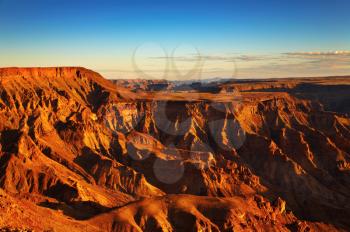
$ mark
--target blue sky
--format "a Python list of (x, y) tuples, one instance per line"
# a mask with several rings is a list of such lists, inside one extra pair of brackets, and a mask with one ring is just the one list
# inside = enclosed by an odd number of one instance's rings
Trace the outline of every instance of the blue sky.
[(0, 0), (0, 66), (83, 66), (99, 71), (105, 76), (111, 78), (167, 78), (172, 79), (221, 77), (265, 77), (339, 75), (350, 74), (350, 1), (340, 0), (248, 1), (223, 1), (191, 1), (187, 0), (169, 1), (136, 1), (132, 0), (116, 1), (88, 0), (84, 1), (48, 0), (44, 1), (34, 0), (29, 1), (7, 0)]

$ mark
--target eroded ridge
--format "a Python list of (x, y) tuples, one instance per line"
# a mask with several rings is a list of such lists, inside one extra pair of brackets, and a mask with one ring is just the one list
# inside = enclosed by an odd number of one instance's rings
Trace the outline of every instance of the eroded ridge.
[(350, 227), (349, 221), (350, 167), (349, 159), (350, 143), (349, 88), (350, 81), (345, 77), (318, 79), (248, 81), (244, 82), (234, 81), (198, 86), (190, 91), (183, 86), (170, 84), (163, 88), (153, 88), (150, 81), (144, 82), (145, 86), (134, 88), (132, 82), (112, 83), (95, 72), (82, 68), (68, 68), (16, 68), (0, 69), (1, 84), (0, 115), (0, 208), (1, 214), (0, 227), (34, 230), (81, 231), (231, 231), (261, 230), (266, 231), (347, 231)]

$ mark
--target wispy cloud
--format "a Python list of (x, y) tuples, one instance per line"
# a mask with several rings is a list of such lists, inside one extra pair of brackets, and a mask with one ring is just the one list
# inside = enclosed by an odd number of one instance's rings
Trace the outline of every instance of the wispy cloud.
[[(344, 50), (338, 51), (327, 51), (287, 52), (268, 54), (241, 54), (237, 53), (217, 54), (207, 54), (203, 55), (193, 54), (186, 54), (182, 56), (168, 57), (146, 57), (146, 60), (151, 61), (151, 65), (140, 65), (142, 72), (133, 69), (127, 70), (104, 70), (102, 71), (110, 77), (113, 72), (115, 76), (134, 76), (143, 78), (143, 73), (147, 74), (146, 78), (155, 77), (159, 76), (163, 78), (176, 79), (182, 79), (188, 76), (193, 79), (200, 78), (207, 78), (215, 76), (254, 77), (275, 77), (298, 76), (316, 76), (345, 75), (350, 74), (350, 51)], [(162, 69), (157, 60), (163, 61), (167, 59), (177, 64), (163, 67), (167, 70)]]
[(171, 57), (173, 56), (165, 57), (148, 57), (151, 59), (171, 59), (175, 61), (186, 62), (206, 61), (222, 61), (227, 62), (244, 61), (248, 61), (246, 62), (253, 61), (258, 61), (267, 59), (267, 57), (262, 55), (263, 56), (243, 55), (233, 56), (213, 55), (190, 55), (188, 56), (181, 56)]
[(340, 50), (342, 51), (332, 51), (322, 52), (318, 51), (306, 52), (292, 52), (282, 53), (282, 54), (290, 56), (295, 56), (312, 57), (319, 57), (342, 56), (350, 56), (350, 51), (344, 50)]

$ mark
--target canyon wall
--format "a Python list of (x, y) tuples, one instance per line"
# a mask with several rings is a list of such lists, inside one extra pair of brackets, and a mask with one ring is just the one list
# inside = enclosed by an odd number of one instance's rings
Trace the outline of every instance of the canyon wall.
[[(193, 91), (180, 91), (143, 88), (132, 89), (132, 83), (127, 85), (114, 84), (93, 71), (82, 68), (35, 68), (29, 69), (9, 68), (0, 70), (1, 86), (0, 113), (0, 203), (2, 215), (0, 227), (46, 230), (51, 226), (53, 230), (122, 231), (245, 231), (250, 230), (275, 231), (345, 231), (349, 229), (350, 203), (350, 143), (349, 92), (350, 81), (345, 78), (331, 83), (331, 79), (313, 80), (290, 80), (262, 83), (222, 83), (217, 85), (218, 91), (197, 90)], [(49, 211), (50, 217), (43, 224), (34, 217), (45, 217)], [(330, 89), (334, 92), (329, 95), (324, 94)]]

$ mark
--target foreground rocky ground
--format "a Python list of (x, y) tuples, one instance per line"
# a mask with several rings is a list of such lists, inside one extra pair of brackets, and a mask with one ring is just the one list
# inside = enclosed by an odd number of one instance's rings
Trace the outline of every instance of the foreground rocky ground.
[(201, 84), (174, 84), (145, 81), (141, 85), (130, 81), (109, 82), (95, 72), (81, 68), (40, 68), (24, 69), (0, 69), (0, 216), (0, 231), (285, 231), (346, 231), (350, 229), (350, 104), (350, 78), (342, 77), (306, 79), (289, 79), (254, 81), (231, 81)]

